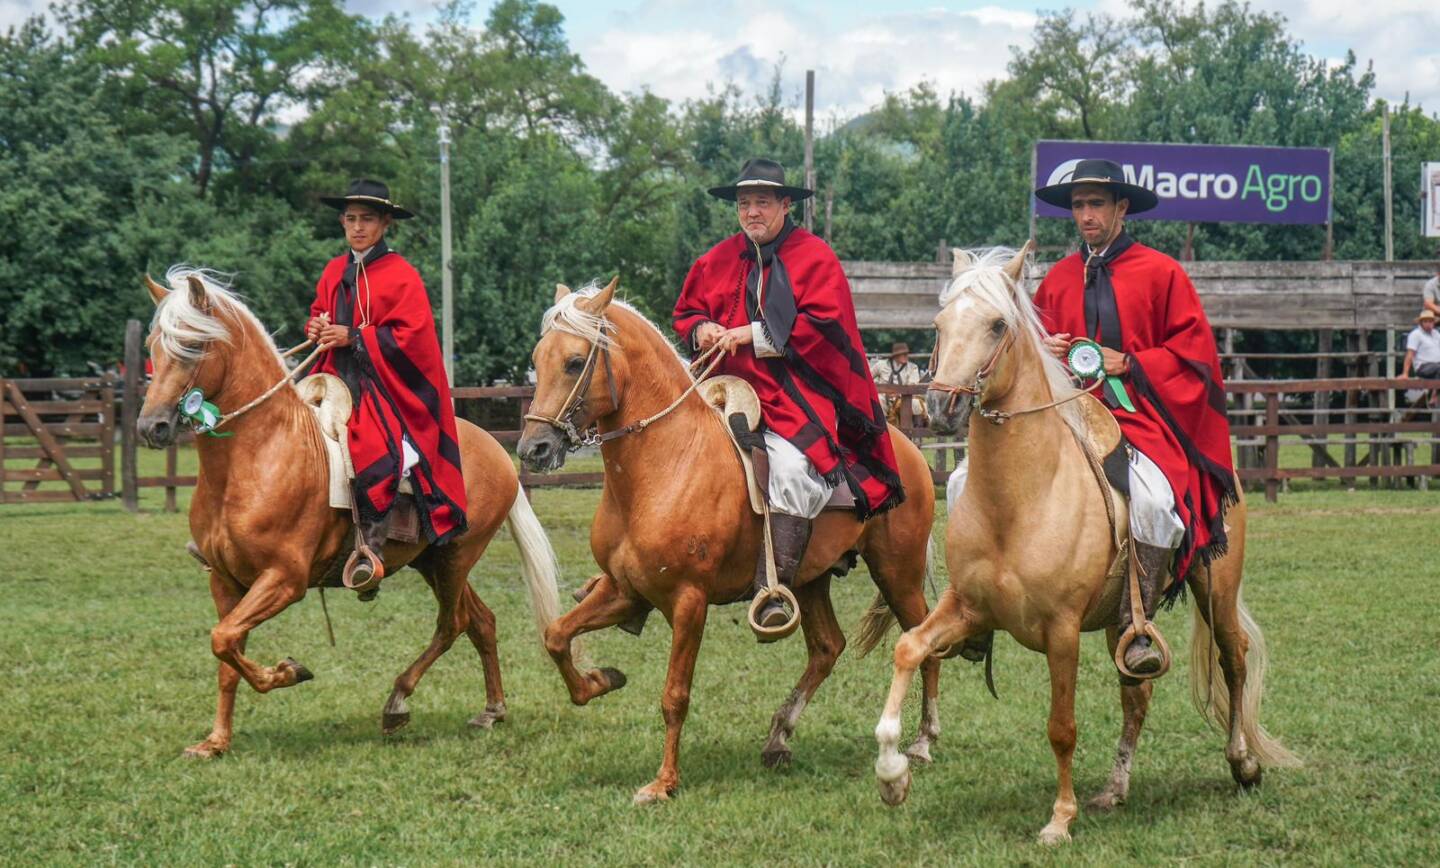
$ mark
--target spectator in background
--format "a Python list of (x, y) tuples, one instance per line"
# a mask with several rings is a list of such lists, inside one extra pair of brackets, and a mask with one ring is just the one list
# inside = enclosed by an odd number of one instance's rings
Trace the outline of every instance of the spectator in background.
[[(920, 385), (923, 379), (919, 366), (909, 361), (909, 346), (901, 341), (893, 344), (889, 358), (878, 359), (871, 364), (871, 375), (876, 385)], [(881, 400), (888, 420), (893, 424), (899, 424), (899, 396), (892, 394), (880, 394)], [(911, 400), (913, 417), (918, 424), (928, 424), (928, 414), (923, 396), (914, 396)]]
[(1440, 263), (1436, 265), (1436, 275), (1432, 276), (1424, 285), (1422, 290), (1423, 300), (1423, 309), (1440, 316)]
[(1440, 334), (1435, 327), (1438, 314), (1427, 306), (1417, 317), (1417, 325), (1409, 334), (1406, 341), (1406, 350), (1401, 377), (1406, 379), (1413, 374), (1416, 378), (1429, 379), (1440, 379)]

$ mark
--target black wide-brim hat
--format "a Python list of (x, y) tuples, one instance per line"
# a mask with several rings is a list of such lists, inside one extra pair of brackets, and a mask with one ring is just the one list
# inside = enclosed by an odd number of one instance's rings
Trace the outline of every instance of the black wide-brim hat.
[(734, 202), (741, 190), (770, 190), (779, 198), (789, 197), (794, 201), (799, 201), (809, 198), (814, 194), (812, 190), (786, 185), (784, 166), (775, 161), (761, 158), (754, 158), (746, 162), (742, 168), (739, 176), (733, 184), (709, 188), (709, 194), (723, 200)]
[(1042, 187), (1035, 191), (1035, 196), (1044, 202), (1066, 210), (1071, 209), (1071, 196), (1075, 187), (1083, 185), (1096, 185), (1110, 187), (1117, 197), (1129, 200), (1128, 214), (1135, 214), (1154, 209), (1158, 204), (1158, 196), (1150, 189), (1127, 182), (1120, 166), (1113, 161), (1101, 159), (1084, 159), (1078, 161), (1071, 172), (1062, 175), (1059, 182)]
[(397, 219), (402, 220), (413, 218), (416, 214), (392, 202), (387, 184), (369, 179), (358, 179), (351, 182), (347, 191), (343, 196), (321, 196), (319, 201), (342, 212), (349, 204), (361, 204), (391, 215)]

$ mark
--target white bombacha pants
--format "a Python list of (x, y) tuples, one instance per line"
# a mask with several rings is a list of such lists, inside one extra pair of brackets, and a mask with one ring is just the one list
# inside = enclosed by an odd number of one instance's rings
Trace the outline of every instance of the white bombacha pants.
[(772, 511), (810, 519), (819, 515), (829, 501), (833, 487), (826, 484), (809, 459), (789, 441), (768, 430), (764, 435), (769, 467), (768, 492)]
[[(1151, 460), (1132, 446), (1127, 448), (1129, 460), (1129, 483), (1130, 487), (1129, 510), (1131, 532), (1137, 542), (1172, 550), (1178, 547), (1183, 538), (1185, 529), (1175, 509), (1175, 499), (1168, 481), (1159, 467)], [(946, 490), (947, 510), (953, 511), (961, 496), (968, 472), (968, 457), (957, 466), (947, 481)]]

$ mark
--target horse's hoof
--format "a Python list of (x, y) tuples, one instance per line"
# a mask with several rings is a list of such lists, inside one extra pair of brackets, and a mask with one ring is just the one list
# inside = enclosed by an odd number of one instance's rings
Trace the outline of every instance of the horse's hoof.
[(382, 714), (382, 733), (387, 736), (393, 734), (406, 727), (410, 722), (411, 716), (409, 712), (395, 713), (386, 712)]
[(1067, 829), (1047, 825), (1038, 835), (1038, 843), (1045, 846), (1056, 846), (1069, 843), (1072, 839)]
[(290, 668), (294, 673), (294, 680), (292, 686), (314, 679), (314, 675), (305, 667), (292, 658), (288, 657), (282, 661), (281, 665)]
[(669, 800), (672, 790), (657, 781), (646, 786), (637, 791), (633, 798), (633, 803), (638, 806), (667, 801)]
[(928, 765), (933, 763), (928, 741), (918, 741), (905, 751), (906, 755), (913, 761)]
[(608, 684), (606, 692), (610, 692), (618, 690), (626, 686), (628, 679), (620, 670), (614, 668), (607, 667), (597, 670), (604, 677)]
[(1106, 789), (1091, 799), (1087, 804), (1088, 810), (1099, 812), (1110, 812), (1125, 803), (1125, 796)]
[(774, 769), (790, 764), (792, 757), (792, 751), (787, 747), (781, 747), (779, 748), (768, 748), (762, 751), (761, 757), (763, 765), (768, 769)]
[(501, 704), (493, 707), (488, 707), (481, 713), (468, 722), (468, 726), (486, 730), (492, 729), (495, 724), (505, 720), (507, 713), (505, 706)]
[(220, 759), (225, 753), (225, 749), (214, 746), (207, 741), (186, 748), (182, 753), (182, 757), (187, 759), (208, 760)]
[(899, 806), (905, 802), (911, 785), (911, 775), (908, 770), (898, 778), (892, 781), (878, 780), (879, 790), (883, 802), (892, 807)]
[(1258, 761), (1252, 756), (1247, 756), (1238, 762), (1231, 764), (1232, 777), (1242, 789), (1248, 790), (1260, 786), (1263, 776), (1263, 770)]

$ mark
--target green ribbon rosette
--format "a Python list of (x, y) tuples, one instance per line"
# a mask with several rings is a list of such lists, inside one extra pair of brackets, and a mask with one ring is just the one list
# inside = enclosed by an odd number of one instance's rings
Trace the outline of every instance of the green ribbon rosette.
[(1103, 353), (1099, 344), (1089, 339), (1079, 339), (1072, 344), (1067, 356), (1067, 365), (1072, 372), (1083, 381), (1091, 381), (1103, 378), (1105, 382), (1105, 387), (1117, 405), (1130, 412), (1137, 412), (1122, 382), (1118, 377), (1105, 375)]
[(233, 436), (233, 432), (218, 433), (213, 430), (220, 420), (220, 411), (216, 405), (205, 400), (202, 390), (198, 387), (192, 389), (183, 396), (179, 403), (180, 416), (193, 426), (197, 434), (206, 434), (216, 438)]

